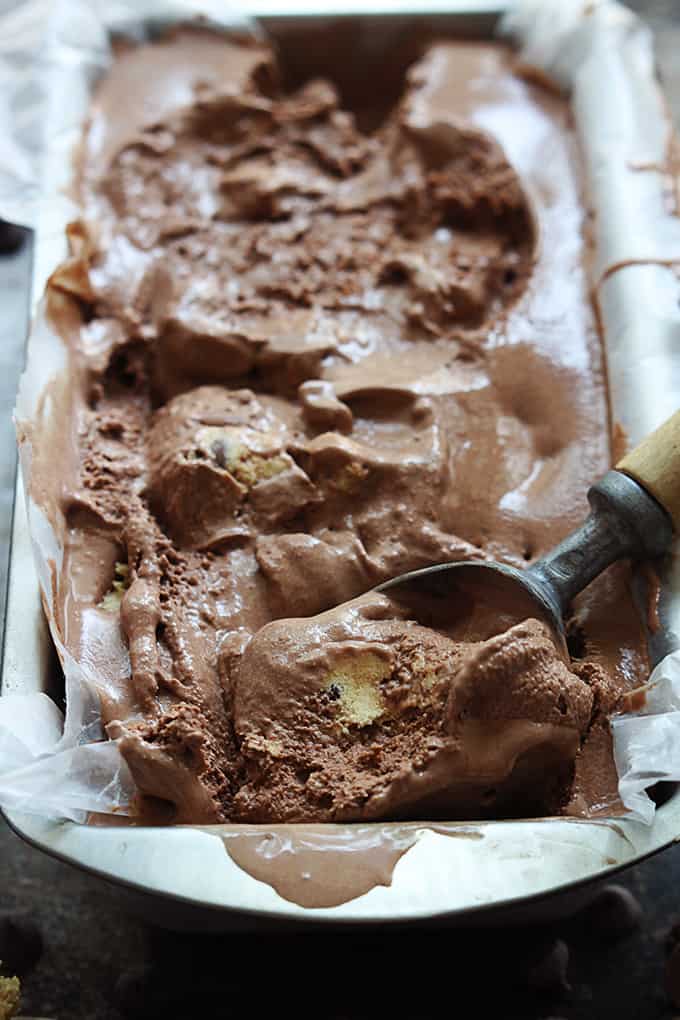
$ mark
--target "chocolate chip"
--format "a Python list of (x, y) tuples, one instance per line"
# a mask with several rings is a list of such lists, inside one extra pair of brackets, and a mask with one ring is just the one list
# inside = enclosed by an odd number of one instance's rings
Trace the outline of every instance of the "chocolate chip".
[(20, 977), (27, 973), (36, 965), (43, 951), (43, 942), (41, 934), (35, 923), (20, 915), (1, 915), (0, 920), (0, 956), (3, 971), (9, 975), (15, 975)]
[(176, 982), (170, 979), (165, 969), (146, 964), (131, 967), (120, 975), (116, 983), (113, 994), (114, 1004), (125, 1017), (145, 1019), (159, 1016), (168, 1017), (175, 1015), (175, 1009), (180, 1007), (181, 991)]
[(629, 933), (639, 927), (643, 912), (641, 905), (632, 893), (622, 885), (612, 884), (604, 887), (583, 912), (582, 918), (590, 932), (615, 936), (621, 936)]
[(540, 993), (551, 994), (570, 991), (570, 986), (567, 980), (567, 971), (569, 959), (569, 948), (562, 939), (555, 939), (539, 951), (533, 963), (529, 966), (526, 976), (526, 984), (533, 990)]
[(211, 452), (218, 466), (225, 469), (227, 465), (227, 453), (224, 441), (222, 439), (216, 438), (211, 444)]

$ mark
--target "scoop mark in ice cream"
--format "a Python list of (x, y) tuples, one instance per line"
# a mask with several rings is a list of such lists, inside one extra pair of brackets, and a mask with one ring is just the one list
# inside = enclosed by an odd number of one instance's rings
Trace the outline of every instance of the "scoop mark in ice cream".
[[(433, 45), (407, 75), (402, 99), (374, 134), (361, 133), (330, 82), (310, 81), (292, 94), (282, 90), (272, 48), (182, 28), (151, 44), (123, 49), (97, 88), (79, 156), (80, 221), (69, 232), (73, 255), (50, 280), (50, 309), (73, 354), (71, 430), (79, 452), (78, 476), (59, 481), (68, 533), (58, 596), (68, 648), (102, 679), (103, 716), (138, 782), (142, 816), (156, 798), (172, 802), (176, 820), (193, 823), (493, 816), (593, 810), (615, 802), (615, 774), (605, 717), (646, 672), (645, 647), (620, 566), (595, 583), (574, 607), (579, 656), (566, 666), (535, 620), (476, 644), (374, 597), (343, 605), (392, 575), (440, 561), (489, 556), (520, 565), (550, 547), (582, 518), (587, 484), (608, 466), (607, 407), (601, 354), (580, 254), (582, 212), (568, 111), (562, 99), (514, 75), (512, 56), (501, 47), (450, 42)], [(115, 560), (128, 563), (127, 588), (120, 575), (110, 580)], [(110, 612), (120, 594), (120, 634)]]
[(256, 634), (230, 672), (235, 728), (246, 764), (246, 779), (235, 797), (235, 815), (251, 822), (267, 822), (268, 804), (274, 800), (283, 820), (369, 820), (387, 817), (491, 817), (500, 810), (535, 812), (539, 804), (556, 812), (565, 799), (580, 738), (588, 732), (594, 699), (590, 682), (565, 666), (546, 625), (532, 619), (479, 643), (462, 638), (454, 621), (449, 631), (422, 626), (385, 595), (367, 595), (313, 618), (271, 622)]

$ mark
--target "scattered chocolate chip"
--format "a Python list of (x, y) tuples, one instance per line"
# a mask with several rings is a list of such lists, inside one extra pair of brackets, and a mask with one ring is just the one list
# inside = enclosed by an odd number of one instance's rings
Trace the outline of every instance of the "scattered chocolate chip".
[(130, 967), (120, 975), (114, 988), (113, 999), (115, 1005), (125, 1017), (145, 1019), (160, 1016), (174, 1016), (174, 1009), (178, 1004), (176, 983), (169, 979), (168, 973), (162, 969), (146, 964)]
[(615, 936), (621, 936), (629, 933), (639, 927), (643, 912), (641, 905), (634, 895), (624, 887), (616, 884), (612, 884), (604, 887), (584, 910), (582, 917), (590, 932)]
[(35, 923), (20, 915), (0, 915), (0, 958), (3, 970), (6, 974), (21, 977), (27, 973), (36, 965), (43, 951), (43, 942), (41, 934)]
[(526, 979), (527, 986), (538, 993), (552, 994), (568, 992), (570, 988), (567, 978), (567, 971), (569, 959), (569, 948), (562, 939), (555, 939), (539, 951), (536, 957), (527, 970)]
[(227, 453), (225, 444), (223, 440), (218, 438), (214, 440), (211, 445), (211, 452), (218, 466), (225, 469), (227, 465)]

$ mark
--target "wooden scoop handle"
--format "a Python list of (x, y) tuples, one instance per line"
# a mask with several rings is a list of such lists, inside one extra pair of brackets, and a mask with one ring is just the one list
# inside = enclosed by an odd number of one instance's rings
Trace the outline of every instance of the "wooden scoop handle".
[(671, 518), (675, 532), (680, 533), (680, 410), (647, 437), (632, 451), (616, 464), (616, 469), (630, 476), (642, 485), (661, 505)]

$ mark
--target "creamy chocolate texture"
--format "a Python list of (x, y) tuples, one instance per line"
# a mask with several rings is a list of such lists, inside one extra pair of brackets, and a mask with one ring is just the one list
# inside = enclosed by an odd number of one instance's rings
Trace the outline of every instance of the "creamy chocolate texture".
[(368, 595), (312, 619), (272, 621), (255, 635), (231, 672), (235, 729), (246, 762), (247, 778), (236, 796), (235, 811), (250, 821), (266, 821), (271, 815), (292, 820), (351, 820), (393, 817), (479, 817), (558, 810), (566, 798), (579, 741), (591, 722), (594, 688), (570, 672), (558, 654), (546, 625), (531, 619), (483, 642), (468, 643), (402, 618), (401, 608), (384, 595)]
[(49, 281), (50, 311), (71, 352), (74, 477), (64, 477), (60, 499), (69, 532), (57, 587), (63, 643), (94, 679), (109, 737), (117, 739), (139, 787), (141, 817), (202, 824), (480, 818), (615, 810), (616, 782), (606, 718), (648, 671), (642, 631), (628, 592), (626, 566), (611, 569), (579, 599), (569, 624), (572, 662), (563, 662), (542, 622), (532, 619), (478, 640), (368, 590), (398, 573), (439, 562), (488, 556), (522, 566), (547, 550), (583, 517), (587, 485), (610, 464), (609, 423), (601, 347), (588, 297), (578, 169), (566, 102), (515, 72), (511, 53), (500, 46), (443, 41), (430, 46), (405, 76), (402, 97), (374, 132), (362, 132), (331, 81), (313, 80), (288, 91), (270, 46), (185, 27), (152, 44), (120, 48), (109, 74), (98, 84), (78, 155), (77, 194), (83, 215), (70, 231), (72, 256)]

